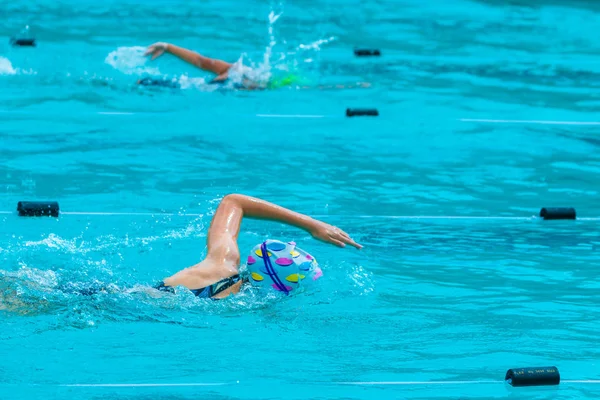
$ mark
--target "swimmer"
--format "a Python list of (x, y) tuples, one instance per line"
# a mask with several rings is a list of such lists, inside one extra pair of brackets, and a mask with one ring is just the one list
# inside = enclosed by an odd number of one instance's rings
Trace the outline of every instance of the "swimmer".
[(221, 84), (227, 82), (230, 72), (235, 71), (239, 72), (242, 77), (242, 83), (238, 85), (237, 89), (263, 89), (260, 84), (251, 80), (243, 73), (244, 69), (248, 70), (250, 68), (244, 67), (238, 63), (229, 63), (222, 60), (209, 58), (198, 53), (175, 45), (163, 42), (158, 42), (148, 46), (145, 56), (151, 56), (151, 60), (154, 60), (165, 53), (171, 54), (205, 71), (214, 73), (217, 76), (209, 82), (212, 84)]
[[(207, 236), (207, 255), (201, 262), (182, 270), (167, 278), (153, 288), (148, 286), (125, 289), (127, 293), (141, 292), (154, 297), (164, 292), (174, 292), (174, 287), (184, 287), (200, 298), (221, 299), (239, 292), (243, 285), (250, 284), (260, 289), (273, 290), (287, 294), (299, 288), (312, 286), (323, 274), (314, 257), (296, 246), (295, 242), (283, 242), (276, 240), (267, 240), (256, 245), (251, 251), (247, 259), (247, 271), (242, 278), (239, 269), (241, 257), (237, 241), (243, 217), (278, 222), (299, 228), (309, 233), (316, 239), (342, 248), (349, 245), (361, 250), (361, 245), (357, 243), (346, 233), (337, 227), (260, 199), (238, 194), (229, 194), (222, 199), (212, 219)], [(51, 309), (51, 305), (44, 299), (32, 303), (20, 295), (15, 287), (22, 286), (43, 293), (52, 293), (58, 291), (68, 294), (90, 296), (102, 293), (112, 293), (121, 291), (116, 286), (99, 284), (84, 289), (70, 283), (60, 284), (46, 277), (43, 281), (52, 281), (51, 285), (38, 280), (23, 279), (15, 272), (0, 271), (0, 310), (23, 314), (38, 313)], [(35, 270), (35, 276), (42, 276), (44, 271)]]
[[(158, 42), (149, 46), (144, 54), (151, 57), (151, 61), (166, 53), (172, 54), (185, 61), (205, 71), (214, 73), (217, 76), (208, 83), (213, 84), (223, 84), (227, 82), (232, 72), (241, 76), (241, 83), (234, 83), (234, 89), (247, 90), (275, 89), (289, 86), (295, 86), (301, 89), (313, 89), (306, 79), (291, 73), (287, 73), (281, 76), (271, 77), (268, 83), (263, 83), (257, 82), (248, 77), (249, 67), (244, 66), (239, 63), (230, 63), (222, 60), (206, 57), (196, 52), (168, 43), (162, 42)], [(354, 84), (319, 85), (317, 88), (321, 90), (340, 89), (369, 88), (372, 84), (365, 82), (361, 82)], [(148, 86), (160, 86), (174, 88), (179, 88), (178, 84), (174, 82), (166, 80), (159, 80), (148, 78), (138, 80), (137, 84)]]
[(286, 294), (301, 286), (308, 286), (321, 277), (322, 273), (314, 257), (297, 247), (293, 241), (285, 243), (275, 240), (268, 240), (254, 247), (247, 260), (248, 276), (241, 277), (239, 272), (240, 256), (237, 240), (243, 217), (280, 222), (302, 229), (311, 234), (315, 239), (341, 247), (349, 245), (361, 250), (361, 245), (357, 243), (346, 233), (337, 227), (257, 198), (231, 193), (223, 198), (211, 222), (207, 237), (207, 254), (204, 260), (163, 280), (156, 288), (163, 291), (172, 291), (175, 286), (182, 286), (190, 290), (200, 298), (220, 299), (239, 292), (244, 283), (249, 282), (255, 286), (271, 288)]

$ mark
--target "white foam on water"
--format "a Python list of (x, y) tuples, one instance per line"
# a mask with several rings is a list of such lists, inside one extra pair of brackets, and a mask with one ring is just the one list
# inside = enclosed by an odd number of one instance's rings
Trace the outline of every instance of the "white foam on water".
[(187, 89), (191, 88), (198, 89), (202, 91), (214, 91), (219, 89), (219, 85), (212, 85), (206, 82), (206, 79), (198, 77), (190, 77), (186, 75), (182, 75), (176, 79), (177, 83), (179, 84), (181, 89)]
[(141, 46), (136, 46), (132, 47), (120, 47), (108, 54), (104, 62), (115, 69), (127, 75), (161, 75), (161, 74), (158, 68), (147, 65), (149, 58), (144, 55), (146, 48)]
[(0, 278), (7, 279), (15, 279), (21, 282), (34, 282), (45, 287), (51, 288), (57, 286), (58, 280), (56, 273), (51, 270), (43, 270), (27, 266), (27, 265), (21, 262), (19, 264), (19, 269), (15, 271), (10, 271), (0, 270)]
[(16, 75), (18, 71), (14, 69), (11, 63), (7, 58), (3, 57), (0, 56), (0, 75)]

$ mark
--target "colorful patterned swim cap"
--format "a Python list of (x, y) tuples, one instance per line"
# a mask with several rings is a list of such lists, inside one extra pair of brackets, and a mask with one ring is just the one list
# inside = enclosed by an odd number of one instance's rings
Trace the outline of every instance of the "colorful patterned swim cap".
[(306, 287), (312, 284), (323, 275), (322, 271), (319, 267), (315, 259), (308, 253), (297, 247), (294, 241), (286, 243), (275, 240), (268, 240), (253, 247), (247, 261), (247, 267), (250, 275), (249, 280), (252, 285), (260, 287), (269, 287), (286, 294), (301, 287)]

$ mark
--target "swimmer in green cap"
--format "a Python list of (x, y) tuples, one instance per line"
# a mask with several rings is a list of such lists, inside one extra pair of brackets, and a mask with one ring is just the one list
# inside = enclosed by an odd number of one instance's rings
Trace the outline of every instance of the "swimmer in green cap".
[(247, 74), (251, 69), (238, 63), (230, 63), (222, 60), (206, 57), (196, 52), (171, 44), (163, 42), (158, 42), (149, 46), (145, 54), (151, 56), (151, 61), (166, 53), (170, 53), (187, 62), (203, 70), (211, 72), (218, 75), (208, 83), (215, 84), (222, 84), (228, 81), (232, 72), (238, 74), (241, 78), (241, 82), (236, 85), (236, 89), (244, 89), (248, 90), (259, 89), (264, 89), (265, 86), (249, 78)]
[[(270, 79), (268, 83), (261, 83), (249, 77), (252, 68), (244, 66), (240, 63), (230, 63), (222, 60), (206, 57), (196, 52), (168, 43), (162, 42), (158, 42), (149, 46), (145, 54), (153, 60), (165, 53), (170, 53), (187, 62), (203, 70), (214, 73), (217, 76), (208, 83), (213, 84), (223, 84), (227, 82), (231, 75), (237, 75), (241, 77), (241, 82), (234, 83), (234, 88), (244, 90), (276, 89), (286, 87), (294, 86), (303, 89), (312, 89), (314, 88), (307, 79), (297, 75), (289, 73), (282, 76), (275, 76)], [(350, 85), (320, 85), (317, 89), (338, 89), (365, 88), (370, 87), (370, 83), (359, 83)]]

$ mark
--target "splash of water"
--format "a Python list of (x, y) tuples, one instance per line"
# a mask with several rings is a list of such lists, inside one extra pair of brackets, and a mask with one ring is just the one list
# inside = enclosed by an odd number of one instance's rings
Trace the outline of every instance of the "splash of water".
[(44, 252), (50, 249), (64, 253), (84, 255), (101, 251), (114, 250), (125, 248), (140, 248), (150, 251), (152, 243), (159, 241), (184, 239), (190, 237), (205, 237), (205, 224), (200, 217), (191, 221), (189, 225), (182, 229), (171, 229), (166, 231), (159, 235), (154, 235), (136, 238), (132, 238), (127, 235), (121, 238), (113, 235), (107, 235), (98, 237), (93, 241), (84, 241), (83, 234), (71, 239), (65, 239), (53, 233), (37, 241), (25, 241), (23, 245), (19, 245), (19, 247), (31, 248), (40, 247)]
[[(123, 261), (120, 249), (135, 247), (149, 252), (156, 241), (165, 242), (193, 236), (205, 236), (205, 224), (201, 219), (192, 221), (183, 228), (166, 230), (157, 234), (138, 237), (108, 235), (85, 239), (83, 234), (74, 238), (66, 239), (52, 233), (38, 240), (26, 241), (17, 237), (2, 254), (10, 253), (11, 257), (16, 259), (18, 270), (0, 270), (0, 312), (8, 312), (11, 316), (52, 314), (57, 317), (52, 324), (41, 329), (85, 328), (107, 320), (138, 320), (142, 312), (143, 319), (149, 321), (172, 322), (168, 317), (159, 315), (164, 308), (179, 310), (197, 307), (197, 301), (191, 292), (182, 290), (180, 295), (168, 297), (146, 286), (139, 285), (133, 290), (125, 277), (115, 274), (115, 267), (119, 267)], [(20, 261), (22, 252), (29, 258), (34, 258), (43, 269), (28, 265)], [(101, 258), (93, 257), (99, 253)], [(157, 292), (159, 299), (155, 299)]]
[(325, 39), (321, 39), (308, 44), (301, 44), (295, 49), (298, 50), (315, 50), (320, 51), (322, 45), (328, 44), (336, 39), (333, 36)]
[(117, 70), (128, 75), (151, 75), (156, 76), (161, 74), (157, 67), (151, 67), (147, 65), (148, 59), (144, 54), (145, 52), (145, 48), (140, 46), (136, 46), (132, 47), (120, 47), (108, 54), (104, 62)]
[(214, 91), (219, 89), (218, 85), (212, 85), (207, 83), (206, 79), (199, 77), (190, 77), (184, 74), (180, 76), (180, 77), (176, 79), (181, 89), (187, 89), (192, 88), (207, 92)]
[(38, 241), (25, 241), (25, 247), (34, 247), (41, 246), (46, 247), (52, 249), (56, 249), (70, 253), (75, 253), (84, 252), (84, 250), (80, 248), (82, 247), (77, 245), (76, 239), (70, 240), (66, 240), (57, 235), (50, 233), (47, 237), (42, 239)]
[[(256, 83), (260, 86), (266, 86), (271, 77), (271, 71), (273, 62), (272, 57), (273, 53), (273, 49), (277, 44), (274, 28), (277, 21), (281, 16), (283, 12), (277, 13), (271, 11), (269, 15), (268, 31), (269, 37), (269, 42), (264, 52), (262, 61), (257, 64), (249, 60), (249, 66), (244, 66), (244, 59), (249, 57), (245, 53), (235, 62), (229, 71), (228, 77), (233, 84), (244, 83), (245, 78)], [(279, 62), (286, 58), (283, 53), (275, 63)]]
[(269, 39), (269, 43), (265, 50), (265, 53), (263, 57), (263, 63), (268, 73), (270, 70), (271, 60), (273, 49), (277, 43), (274, 31), (275, 24), (282, 14), (282, 12), (276, 15), (274, 11), (271, 11), (269, 15), (269, 22), (268, 29)]
[(6, 58), (0, 56), (0, 75), (13, 75), (17, 74), (17, 72), (13, 67), (10, 61)]
[(15, 271), (8, 271), (0, 270), (0, 277), (4, 282), (13, 280), (14, 281), (33, 283), (34, 284), (49, 288), (55, 287), (57, 284), (57, 276), (55, 272), (51, 270), (42, 270), (28, 267), (25, 263), (20, 263), (20, 268)]
[[(251, 68), (243, 67), (242, 64), (244, 56), (239, 59), (230, 74), (235, 79), (241, 81), (244, 76), (262, 85), (266, 85), (277, 71), (289, 73), (299, 69), (301, 63), (313, 63), (315, 59), (315, 53), (319, 52), (323, 46), (337, 39), (333, 36), (326, 38), (317, 40), (307, 44), (301, 44), (291, 50), (278, 52), (274, 51), (278, 43), (275, 27), (277, 22), (283, 14), (283, 9), (276, 11), (270, 11), (268, 18), (268, 35), (269, 41), (264, 53), (262, 62), (257, 65), (253, 63), (250, 64)], [(286, 44), (285, 39), (282, 43)]]

